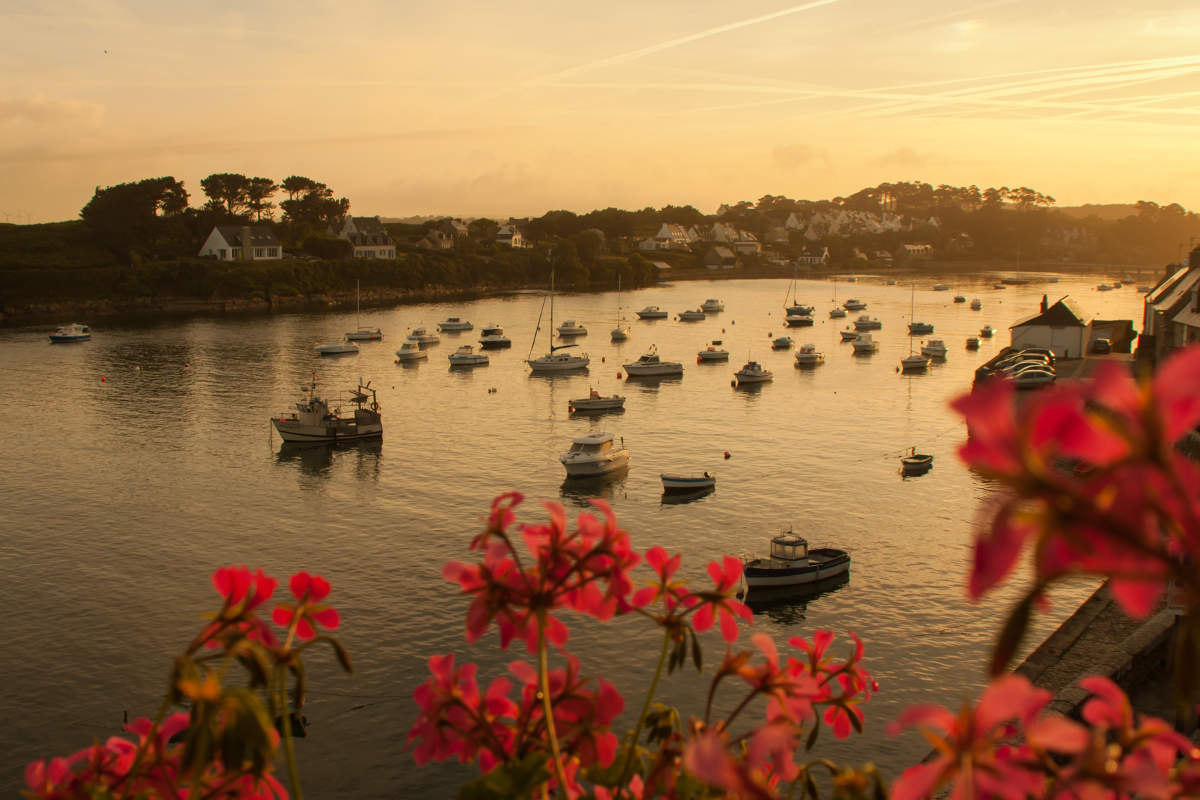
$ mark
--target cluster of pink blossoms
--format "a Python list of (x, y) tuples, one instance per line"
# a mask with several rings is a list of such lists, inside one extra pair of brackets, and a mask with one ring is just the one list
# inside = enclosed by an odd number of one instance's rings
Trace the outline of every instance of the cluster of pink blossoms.
[[(218, 568), (210, 578), (223, 604), (175, 662), (167, 698), (187, 703), (191, 711), (161, 716), (157, 722), (142, 717), (124, 727), (137, 738), (112, 737), (67, 757), (35, 761), (26, 767), (27, 796), (41, 800), (69, 800), (98, 797), (176, 798), (187, 797), (250, 800), (288, 797), (287, 792), (271, 771), (282, 738), (270, 720), (285, 717), (287, 671), (298, 666), (302, 652), (315, 637), (317, 625), (333, 630), (340, 624), (337, 611), (321, 603), (331, 590), (324, 578), (301, 571), (289, 580), (294, 602), (276, 604), (272, 617), (284, 630), (283, 643), (257, 613), (272, 597), (278, 582), (260, 569), (253, 571), (243, 565)], [(223, 685), (220, 670), (206, 666), (211, 660), (232, 658), (247, 668), (249, 687)], [(350, 665), (338, 642), (329, 640), (345, 666)], [(296, 792), (293, 758), (287, 747)], [(297, 638), (306, 644), (292, 645)], [(297, 704), (304, 701), (297, 691)]]

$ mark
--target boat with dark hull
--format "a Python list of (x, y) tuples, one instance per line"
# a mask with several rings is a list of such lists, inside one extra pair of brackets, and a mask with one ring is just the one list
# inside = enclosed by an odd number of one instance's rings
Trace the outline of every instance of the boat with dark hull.
[(272, 424), (285, 442), (339, 442), (382, 437), (382, 424), (375, 389), (360, 379), (358, 387), (352, 391), (349, 402), (354, 403), (355, 408), (352, 416), (342, 416), (340, 407), (333, 407), (317, 394), (317, 384), (315, 376), (309, 386), (300, 388), (303, 393), (302, 401), (296, 403), (296, 410), (291, 415), (272, 418)]
[(849, 572), (850, 556), (847, 551), (824, 547), (810, 549), (806, 539), (789, 530), (771, 539), (770, 557), (743, 560), (743, 573), (752, 595), (754, 588), (796, 586), (821, 582)]

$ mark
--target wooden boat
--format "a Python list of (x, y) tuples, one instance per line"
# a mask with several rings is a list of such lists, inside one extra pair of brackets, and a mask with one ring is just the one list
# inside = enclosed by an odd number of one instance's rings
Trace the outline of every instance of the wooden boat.
[(665, 491), (693, 491), (715, 487), (715, 477), (707, 472), (700, 476), (683, 476), (659, 474)]
[(920, 454), (916, 453), (915, 448), (911, 448), (908, 454), (901, 457), (901, 461), (902, 471), (904, 475), (918, 475), (926, 473), (932, 468), (933, 456), (928, 454)]
[(771, 538), (769, 558), (744, 559), (743, 572), (747, 584), (751, 590), (757, 587), (797, 586), (814, 583), (848, 572), (850, 565), (850, 554), (844, 550), (832, 548), (809, 548), (807, 540), (790, 530)]
[(568, 410), (573, 413), (580, 412), (606, 411), (623, 409), (625, 397), (617, 394), (605, 396), (600, 395), (595, 389), (591, 389), (588, 397), (571, 399), (568, 406)]

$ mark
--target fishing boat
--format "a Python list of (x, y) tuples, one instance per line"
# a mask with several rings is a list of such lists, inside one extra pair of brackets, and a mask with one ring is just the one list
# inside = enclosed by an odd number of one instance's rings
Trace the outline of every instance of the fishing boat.
[(845, 550), (823, 547), (810, 549), (807, 540), (790, 530), (771, 538), (769, 558), (747, 558), (743, 560), (743, 573), (748, 587), (753, 588), (796, 586), (819, 582), (848, 572), (850, 565), (850, 554)]
[(714, 298), (709, 298), (702, 303), (700, 307), (701, 310), (707, 313), (723, 312), (725, 309), (724, 303), (720, 299)]
[(441, 322), (437, 326), (441, 332), (453, 332), (470, 330), (474, 329), (472, 323), (461, 318), (452, 316)]
[[(539, 313), (538, 322), (526, 361), (533, 374), (555, 373), (585, 369), (591, 361), (586, 354), (570, 354), (558, 351), (577, 346), (573, 344), (550, 345), (548, 353), (535, 359), (531, 357), (541, 325), (541, 313)], [(550, 314), (550, 330), (554, 329), (554, 273), (552, 272), (549, 296)], [(543, 299), (543, 309), (546, 303)]]
[(795, 367), (804, 367), (815, 366), (824, 362), (824, 354), (818, 351), (815, 345), (810, 343), (806, 343), (799, 348), (795, 355)]
[(922, 344), (921, 353), (933, 359), (945, 359), (948, 349), (942, 339), (930, 339)]
[(573, 320), (565, 320), (557, 329), (559, 336), (564, 338), (582, 336), (587, 334), (587, 328)]
[(469, 367), (489, 365), (490, 361), (489, 356), (484, 353), (476, 353), (471, 345), (464, 345), (459, 347), (456, 351), (448, 356), (448, 359), (451, 367)]
[(966, 302), (965, 296), (961, 295), (956, 295), (952, 301), (957, 304)]
[(615, 444), (613, 434), (605, 432), (598, 432), (574, 438), (570, 449), (560, 456), (560, 462), (563, 464), (569, 478), (590, 477), (606, 474), (628, 466), (630, 455), (623, 445), (619, 447)]
[(773, 380), (773, 373), (763, 367), (759, 362), (753, 361), (748, 361), (745, 366), (735, 373), (736, 381), (736, 385), (740, 386), (768, 382)]
[(873, 318), (866, 314), (858, 316), (854, 323), (854, 328), (858, 331), (872, 330), (881, 329), (882, 325), (881, 321), (877, 318)]
[(611, 332), (611, 341), (624, 341), (629, 338), (631, 331), (623, 316), (620, 297), (621, 293), (620, 288), (621, 284), (619, 274), (618, 277), (617, 302), (617, 310), (616, 325)]
[(49, 334), (50, 343), (67, 343), (87, 341), (91, 338), (89, 326), (81, 323), (73, 323), (56, 328), (53, 333)]
[(481, 349), (496, 349), (507, 348), (511, 346), (511, 340), (505, 335), (502, 326), (494, 323), (482, 328), (479, 342)]
[(852, 342), (856, 340), (858, 336), (858, 331), (851, 327), (848, 327), (840, 331), (841, 341), (844, 342)]
[(985, 325), (980, 331), (980, 336), (984, 338), (991, 338), (994, 334), (995, 330), (989, 325)]
[(852, 311), (865, 310), (867, 306), (866, 303), (856, 298), (850, 298), (843, 303), (842, 306), (846, 311)]
[(397, 362), (406, 362), (419, 360), (428, 358), (428, 354), (420, 346), (417, 342), (407, 339), (395, 353)]
[(925, 371), (929, 365), (929, 357), (923, 354), (913, 352), (901, 360), (901, 371), (907, 373)]
[(965, 345), (967, 350), (978, 350), (981, 345), (980, 338), (972, 336), (973, 337), (967, 337)]
[(693, 491), (701, 489), (710, 489), (715, 487), (715, 476), (706, 471), (700, 476), (686, 476), (659, 474), (665, 491)]
[(314, 351), (321, 356), (336, 355), (355, 354), (359, 352), (359, 348), (353, 342), (345, 341), (332, 340), (323, 344), (315, 346)]
[(970, 308), (973, 310), (982, 310), (982, 301), (978, 298), (974, 298), (970, 303)]
[(568, 412), (575, 413), (618, 410), (624, 408), (625, 397), (617, 394), (602, 397), (594, 388), (589, 391), (588, 397), (571, 399), (568, 403)]
[(352, 416), (343, 416), (340, 407), (332, 406), (317, 394), (317, 382), (314, 374), (310, 385), (301, 387), (302, 399), (296, 403), (296, 410), (289, 415), (272, 418), (271, 422), (285, 442), (327, 442), (348, 441), (381, 437), (383, 429), (375, 389), (360, 379), (357, 388), (351, 391), (349, 402), (353, 403), (354, 409)]
[(628, 377), (653, 377), (676, 376), (683, 374), (683, 366), (681, 362), (662, 361), (657, 352), (656, 347), (652, 345), (651, 349), (640, 357), (637, 361), (629, 363), (623, 365)]
[(714, 340), (709, 344), (697, 353), (697, 362), (715, 362), (728, 361), (729, 357), (729, 353), (723, 346), (722, 340)]
[(794, 340), (790, 337), (786, 336), (782, 336), (774, 339), (772, 343), (772, 349), (777, 350), (782, 350), (789, 349), (793, 346)]
[(416, 327), (408, 334), (407, 339), (410, 341), (416, 342), (419, 346), (423, 347), (440, 342), (440, 334), (428, 331), (423, 327)]
[[(814, 320), (810, 312), (806, 313), (794, 313), (790, 310), (785, 317), (785, 325), (792, 327), (801, 327), (814, 325)], [(808, 307), (797, 307), (800, 308), (810, 308)]]
[(686, 310), (679, 313), (677, 318), (681, 321), (701, 321), (707, 318), (704, 311), (699, 308), (695, 310)]
[(853, 351), (855, 355), (863, 355), (872, 354), (878, 351), (878, 342), (874, 340), (870, 333), (857, 333), (855, 338), (852, 343)]
[(635, 312), (639, 318), (644, 320), (649, 319), (665, 319), (670, 315), (658, 306), (650, 305), (639, 311)]
[(377, 327), (366, 327), (361, 325), (360, 319), (360, 284), (356, 279), (356, 330), (351, 332), (347, 332), (345, 336), (348, 341), (380, 341), (383, 337), (381, 330)]
[(901, 464), (903, 475), (918, 475), (926, 473), (932, 468), (933, 456), (928, 454), (921, 454), (916, 452), (914, 447), (910, 451), (901, 457)]

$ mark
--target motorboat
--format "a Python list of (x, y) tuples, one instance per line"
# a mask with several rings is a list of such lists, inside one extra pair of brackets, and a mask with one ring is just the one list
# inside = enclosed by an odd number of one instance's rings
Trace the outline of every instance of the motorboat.
[(87, 341), (91, 338), (89, 326), (81, 323), (70, 323), (70, 324), (58, 327), (53, 333), (49, 334), (50, 343), (67, 343)]
[(625, 397), (617, 394), (602, 396), (594, 389), (590, 389), (588, 397), (571, 399), (568, 405), (569, 412), (573, 413), (616, 410), (624, 408)]
[(353, 342), (345, 341), (331, 340), (314, 348), (316, 353), (323, 356), (330, 355), (358, 354), (359, 349)]
[(918, 353), (912, 353), (901, 360), (901, 371), (907, 373), (924, 371), (928, 368), (930, 360), (928, 356)]
[(481, 349), (496, 349), (507, 348), (511, 346), (511, 340), (504, 333), (502, 326), (494, 323), (482, 328), (479, 342)]
[(933, 285), (933, 291), (948, 291), (950, 287), (945, 284), (938, 283)]
[(707, 313), (723, 312), (725, 309), (724, 303), (720, 299), (714, 298), (708, 298), (700, 306), (701, 310)]
[(854, 326), (857, 331), (874, 330), (881, 329), (882, 325), (881, 321), (877, 318), (873, 318), (865, 314), (860, 316), (854, 321)]
[(934, 332), (934, 325), (931, 323), (915, 321), (908, 324), (909, 335), (915, 336), (918, 335), (926, 335)]
[(565, 467), (568, 477), (591, 477), (606, 474), (628, 466), (630, 458), (629, 452), (623, 445), (619, 447), (615, 444), (613, 434), (606, 432), (598, 432), (574, 438), (570, 449), (561, 455), (559, 460)]
[(440, 342), (440, 337), (438, 333), (428, 331), (423, 327), (416, 327), (408, 334), (407, 339), (415, 342), (422, 347)]
[(867, 333), (858, 333), (852, 343), (854, 354), (871, 354), (878, 351), (878, 342), (874, 340), (871, 334)]
[(573, 337), (586, 335), (587, 331), (586, 327), (578, 323), (574, 320), (566, 320), (556, 329), (560, 337)]
[(918, 475), (926, 473), (932, 468), (933, 456), (928, 454), (921, 454), (916, 452), (914, 447), (910, 451), (901, 457), (901, 466), (903, 475)]
[(991, 338), (994, 334), (994, 329), (989, 325), (985, 325), (980, 331), (980, 336), (984, 338)]
[(979, 337), (972, 336), (966, 339), (966, 346), (965, 344), (967, 350), (977, 350), (980, 348), (981, 344)]
[(686, 476), (659, 474), (665, 491), (682, 491), (689, 492), (704, 489), (710, 489), (715, 487), (716, 477), (707, 471), (699, 476)]
[(834, 548), (809, 548), (807, 540), (792, 531), (788, 531), (771, 538), (769, 558), (743, 559), (743, 574), (751, 593), (754, 588), (796, 586), (819, 582), (848, 572), (850, 565), (850, 556), (847, 551)]
[(843, 303), (842, 306), (846, 311), (857, 311), (866, 309), (867, 305), (866, 303), (856, 298), (850, 298)]
[(639, 357), (637, 361), (629, 363), (623, 365), (628, 377), (652, 377), (675, 376), (683, 374), (683, 365), (679, 362), (662, 361), (653, 345), (648, 352)]
[[(537, 358), (531, 358), (532, 352), (537, 340), (537, 333), (541, 327), (541, 316), (540, 312), (534, 336), (526, 362), (534, 374), (558, 373), (586, 369), (590, 362), (587, 354), (570, 354), (558, 351), (577, 346), (572, 344), (555, 345), (551, 342), (549, 350), (546, 354)], [(550, 329), (554, 328), (554, 274), (552, 271), (550, 291), (548, 295), (550, 308)], [(546, 304), (543, 300), (543, 309)]]
[(404, 362), (427, 359), (428, 355), (420, 346), (416, 341), (409, 340), (404, 342), (400, 348), (394, 352), (398, 362)]
[(952, 301), (957, 304), (966, 302), (965, 296), (961, 295), (956, 295)]
[(982, 310), (982, 301), (978, 298), (973, 298), (970, 303), (970, 308), (973, 310)]
[(310, 384), (301, 387), (302, 399), (296, 403), (296, 410), (288, 416), (273, 417), (271, 423), (285, 442), (329, 442), (348, 441), (381, 437), (383, 429), (375, 389), (360, 379), (357, 388), (351, 391), (350, 401), (355, 407), (352, 416), (343, 416), (340, 407), (333, 407), (324, 399), (318, 396), (315, 374)]
[(810, 343), (806, 343), (799, 348), (795, 355), (795, 366), (800, 367), (813, 366), (818, 365), (824, 362), (824, 354), (817, 351), (816, 346)]
[(437, 325), (438, 329), (443, 332), (451, 332), (472, 330), (473, 326), (471, 322), (457, 317), (449, 317)]
[(945, 359), (948, 349), (942, 339), (931, 339), (922, 344), (921, 353), (926, 356), (935, 359)]
[(829, 318), (845, 318), (847, 314), (846, 310), (840, 307), (835, 307), (829, 310)]
[(785, 318), (785, 324), (790, 327), (801, 327), (814, 325), (814, 320), (810, 312), (806, 313), (793, 313), (790, 309)]
[(360, 320), (360, 299), (359, 282), (356, 280), (356, 330), (351, 332), (346, 332), (345, 338), (349, 341), (380, 341), (383, 337), (381, 330), (377, 327), (362, 326)]
[(707, 318), (704, 311), (699, 308), (695, 310), (686, 310), (679, 313), (677, 318), (681, 321), (701, 321)]
[(736, 381), (737, 385), (762, 383), (772, 381), (773, 379), (773, 373), (763, 367), (759, 362), (753, 361), (748, 361), (745, 366), (735, 373)]
[(772, 349), (777, 350), (784, 350), (789, 349), (793, 346), (794, 340), (790, 337), (786, 336), (782, 336), (774, 339), (772, 343)]
[(1110, 291), (1113, 287), (1107, 284), (1100, 284), (1096, 287), (1098, 291)]
[(856, 340), (858, 336), (858, 332), (850, 327), (848, 327), (840, 331), (841, 341), (844, 342), (852, 342)]
[(722, 340), (714, 340), (709, 344), (697, 353), (697, 362), (719, 362), (728, 361), (729, 357), (728, 351), (724, 349)]
[(650, 305), (635, 313), (641, 319), (664, 319), (669, 316), (668, 312), (659, 308), (658, 306)]
[(489, 356), (484, 353), (476, 353), (471, 345), (464, 345), (459, 347), (456, 351), (448, 356), (451, 367), (471, 367), (488, 365), (490, 362)]

